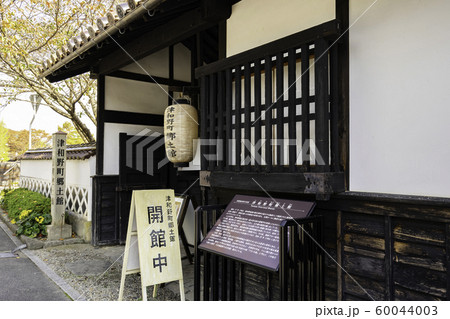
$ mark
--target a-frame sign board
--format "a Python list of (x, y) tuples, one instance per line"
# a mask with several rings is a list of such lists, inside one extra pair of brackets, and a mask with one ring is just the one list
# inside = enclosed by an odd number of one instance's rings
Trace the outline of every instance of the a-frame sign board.
[(123, 299), (124, 286), (126, 275), (141, 272), (142, 299), (146, 301), (147, 297), (146, 288), (149, 286), (154, 286), (154, 293), (158, 284), (179, 280), (181, 300), (185, 301), (182, 267), (178, 232), (177, 219), (174, 202), (174, 190), (140, 190), (138, 191), (133, 191), (129, 219), (119, 296), (119, 300)]

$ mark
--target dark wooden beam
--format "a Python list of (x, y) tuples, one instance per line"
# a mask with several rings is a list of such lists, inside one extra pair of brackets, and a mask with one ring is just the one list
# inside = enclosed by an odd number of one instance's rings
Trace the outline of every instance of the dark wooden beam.
[(189, 86), (192, 84), (189, 82), (181, 81), (173, 79), (169, 79), (161, 77), (150, 75), (135, 73), (126, 71), (122, 71), (118, 70), (108, 74), (108, 76), (118, 78), (131, 80), (152, 83), (156, 83), (161, 85), (174, 86), (182, 87), (185, 86)]
[(323, 160), (325, 165), (318, 164), (322, 171), (329, 171), (329, 112), (329, 76), (328, 53), (329, 43), (323, 39), (315, 40), (315, 48), (316, 52), (314, 69), (315, 73), (315, 112), (316, 116), (315, 127), (315, 140), (316, 150)]
[(105, 76), (99, 76), (97, 83), (98, 88), (97, 91), (97, 139), (96, 148), (97, 146), (96, 155), (96, 175), (103, 175), (104, 157), (104, 123), (105, 101)]
[(218, 29), (218, 56), (219, 60), (227, 58), (226, 57), (227, 37), (227, 23), (228, 22), (224, 21), (220, 23), (219, 22)]
[(447, 277), (447, 289), (446, 294), (447, 292), (446, 300), (449, 301), (450, 301), (450, 223), (446, 223), (445, 225), (446, 237), (445, 245), (446, 257)]
[(342, 211), (337, 211), (336, 225), (337, 235), (337, 244), (336, 248), (337, 252), (337, 268), (336, 266), (337, 274), (337, 300), (342, 302), (343, 298), (343, 293), (345, 284), (345, 280), (342, 267), (339, 266), (343, 264), (344, 246), (343, 241), (344, 233)]
[(212, 171), (206, 181), (202, 181), (202, 186), (210, 186), (213, 188), (223, 188), (259, 191), (263, 191), (283, 193), (310, 194), (317, 194), (320, 190), (327, 193), (340, 192), (343, 188), (343, 173), (278, 173), (238, 172), (240, 173), (221, 171)]
[[(228, 1), (214, 0), (202, 2), (202, 7), (189, 11), (170, 21), (164, 25), (160, 26), (128, 43), (124, 49), (119, 49), (102, 59), (99, 65), (99, 70), (100, 74), (108, 74), (119, 69), (124, 66), (169, 46), (176, 44), (190, 37), (203, 30), (205, 30), (229, 18), (231, 14), (231, 6)], [(205, 7), (207, 2), (208, 8)]]
[(385, 300), (390, 301), (395, 300), (394, 274), (393, 267), (393, 260), (394, 244), (392, 224), (392, 216), (385, 216), (385, 276), (385, 285), (386, 283)]
[(129, 112), (117, 111), (105, 110), (103, 116), (104, 122), (112, 123), (131, 124), (139, 125), (158, 126), (163, 126), (163, 115), (155, 114), (149, 114)]
[[(66, 71), (64, 67), (49, 75), (45, 77), (51, 83), (53, 83), (61, 81), (90, 71), (90, 69), (89, 65), (79, 63), (81, 64), (74, 66), (70, 67), (70, 71)], [(92, 60), (91, 60), (93, 64), (96, 61)]]
[(339, 135), (340, 165), (346, 176), (346, 190), (349, 190), (349, 118), (349, 54), (349, 32), (347, 31), (349, 27), (349, 0), (336, 0), (336, 18), (340, 21), (343, 34), (340, 40), (337, 44), (337, 80), (338, 88), (337, 88), (339, 111), (338, 127)]
[[(176, 85), (172, 84), (174, 80), (174, 46), (172, 45), (170, 46), (169, 47), (169, 61), (168, 65), (169, 73), (169, 85), (173, 87), (174, 86)], [(174, 103), (173, 98), (174, 94), (173, 96), (174, 91), (173, 88), (169, 87), (168, 105), (170, 105)]]
[(450, 200), (446, 198), (434, 198), (428, 197), (370, 193), (352, 192), (346, 192), (332, 196), (331, 201), (321, 202), (321, 208), (325, 209), (349, 211), (363, 214), (400, 217), (438, 222), (450, 222)]

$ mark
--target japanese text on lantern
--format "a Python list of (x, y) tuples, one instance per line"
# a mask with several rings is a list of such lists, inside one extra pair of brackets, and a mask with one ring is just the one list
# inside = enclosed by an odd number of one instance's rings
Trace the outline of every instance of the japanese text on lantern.
[(165, 133), (166, 149), (171, 153), (169, 154), (172, 158), (177, 156), (177, 152), (175, 144), (174, 145), (173, 140), (177, 138), (176, 133), (175, 131), (174, 133), (175, 110), (175, 106), (174, 108), (173, 106), (168, 108), (165, 126)]

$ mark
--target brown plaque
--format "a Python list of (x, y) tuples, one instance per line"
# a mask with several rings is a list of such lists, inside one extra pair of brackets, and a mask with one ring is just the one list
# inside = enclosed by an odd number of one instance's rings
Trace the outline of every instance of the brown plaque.
[(283, 220), (305, 218), (310, 215), (315, 205), (314, 202), (278, 199), (273, 199), (262, 197), (236, 195), (227, 207), (217, 222), (199, 246), (200, 249), (211, 252), (262, 267), (274, 271), (278, 270), (279, 264), (279, 225)]

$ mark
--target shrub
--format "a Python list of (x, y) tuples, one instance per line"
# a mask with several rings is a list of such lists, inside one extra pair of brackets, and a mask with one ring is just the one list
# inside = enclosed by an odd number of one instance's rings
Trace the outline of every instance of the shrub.
[(42, 236), (46, 236), (46, 225), (51, 224), (51, 201), (43, 195), (23, 188), (19, 188), (5, 193), (2, 197), (2, 206), (7, 212), (12, 223), (17, 224), (18, 228), (17, 233), (19, 235), (23, 234), (30, 237)]

